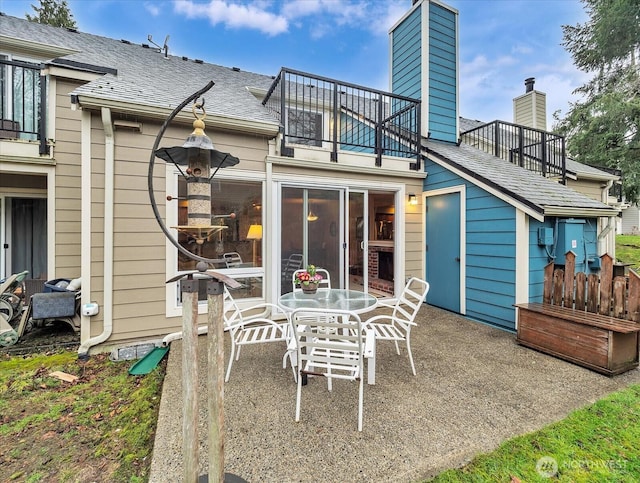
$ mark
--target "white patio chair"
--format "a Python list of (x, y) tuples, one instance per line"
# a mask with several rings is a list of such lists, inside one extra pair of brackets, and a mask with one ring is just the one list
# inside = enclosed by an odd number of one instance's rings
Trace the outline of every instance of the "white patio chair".
[(243, 261), (240, 255), (236, 252), (228, 252), (223, 254), (223, 258), (225, 261), (227, 269), (228, 268), (235, 268), (240, 266), (243, 262)]
[[(271, 309), (271, 314), (277, 306), (269, 303), (258, 304), (245, 309), (240, 309), (225, 285), (224, 292), (224, 317), (225, 331), (229, 332), (231, 339), (231, 348), (225, 382), (228, 382), (234, 358), (238, 360), (242, 346), (247, 345), (282, 342), (285, 350), (283, 358), (283, 368), (286, 368), (286, 360), (289, 355), (287, 348), (289, 321), (276, 322), (261, 315), (267, 309)], [(250, 312), (254, 313), (258, 311), (258, 315), (249, 315)]]
[(400, 354), (398, 341), (406, 341), (407, 349), (412, 370), (414, 377), (416, 372), (411, 350), (410, 341), (410, 337), (411, 327), (417, 325), (414, 321), (418, 311), (422, 305), (429, 290), (429, 283), (413, 276), (407, 283), (401, 295), (393, 306), (381, 302), (377, 305), (393, 308), (392, 314), (379, 315), (372, 317), (364, 322), (365, 327), (373, 329), (375, 332), (376, 341), (387, 340), (394, 341), (397, 354)]
[(282, 261), (281, 274), (281, 281), (283, 287), (291, 278), (293, 273), (297, 270), (302, 268), (303, 260), (303, 254), (291, 254), (288, 259)]
[(365, 332), (359, 315), (346, 311), (334, 310), (322, 312), (329, 316), (325, 318), (313, 317), (313, 311), (309, 309), (299, 309), (292, 312), (291, 317), (291, 330), (295, 337), (298, 365), (296, 406), (295, 421), (300, 421), (301, 395), (304, 375), (321, 376), (327, 378), (328, 391), (332, 391), (332, 379), (342, 379), (359, 382), (358, 410), (358, 431), (362, 431), (363, 407), (363, 383), (365, 340)]
[[(318, 289), (322, 288), (331, 289), (331, 283), (330, 276), (329, 272), (325, 269), (317, 268), (315, 272), (323, 277), (318, 284)], [(301, 286), (295, 282), (296, 277), (298, 273), (305, 272), (305, 269), (298, 269), (293, 272), (291, 277), (292, 283), (292, 292), (301, 292), (302, 290)]]

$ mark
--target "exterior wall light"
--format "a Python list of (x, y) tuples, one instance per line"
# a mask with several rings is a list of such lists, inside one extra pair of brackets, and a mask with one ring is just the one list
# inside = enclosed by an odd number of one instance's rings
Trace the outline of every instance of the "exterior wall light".
[(416, 194), (412, 193), (411, 192), (408, 196), (408, 201), (409, 205), (416, 205), (418, 204), (418, 200)]

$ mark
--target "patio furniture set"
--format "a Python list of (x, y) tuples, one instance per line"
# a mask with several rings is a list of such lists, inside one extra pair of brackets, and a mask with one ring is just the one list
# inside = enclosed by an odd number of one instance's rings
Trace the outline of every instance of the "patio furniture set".
[[(291, 275), (293, 291), (280, 296), (277, 305), (265, 303), (241, 310), (228, 289), (224, 290), (224, 311), (225, 331), (229, 332), (231, 340), (231, 350), (225, 380), (229, 380), (234, 360), (238, 360), (242, 346), (269, 343), (282, 343), (284, 352), (282, 363), (284, 369), (290, 362), (297, 385), (295, 420), (300, 421), (301, 394), (308, 377), (326, 377), (328, 390), (332, 391), (332, 379), (341, 379), (359, 382), (358, 411), (358, 430), (362, 431), (364, 363), (367, 359), (367, 384), (375, 384), (375, 365), (376, 343), (380, 341), (393, 341), (399, 355), (399, 342), (406, 343), (412, 374), (416, 374), (410, 343), (411, 328), (416, 325), (415, 318), (429, 290), (429, 284), (425, 281), (414, 277), (409, 280), (394, 305), (390, 305), (364, 292), (332, 288), (329, 273), (318, 268), (315, 272), (323, 276), (316, 294), (304, 293), (301, 286), (296, 283), (296, 272)], [(389, 309), (390, 313), (376, 315), (364, 320), (361, 315), (381, 307)], [(272, 315), (278, 311), (286, 313), (286, 320), (273, 320), (263, 314), (270, 312)]]

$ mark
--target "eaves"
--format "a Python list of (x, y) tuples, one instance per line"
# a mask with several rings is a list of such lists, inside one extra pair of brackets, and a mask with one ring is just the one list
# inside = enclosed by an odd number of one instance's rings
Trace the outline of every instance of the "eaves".
[[(110, 109), (114, 112), (142, 117), (157, 120), (166, 120), (173, 109), (143, 104), (138, 104), (82, 95), (72, 95), (72, 108), (77, 109), (100, 110), (104, 108)], [(272, 123), (212, 114), (207, 114), (206, 123), (208, 128), (276, 137), (280, 129), (278, 122)], [(176, 122), (191, 124), (194, 120), (192, 112), (182, 111), (175, 116)]]

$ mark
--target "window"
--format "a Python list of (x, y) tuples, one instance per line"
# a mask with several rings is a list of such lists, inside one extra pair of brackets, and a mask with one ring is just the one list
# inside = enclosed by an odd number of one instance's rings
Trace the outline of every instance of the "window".
[[(262, 296), (262, 279), (263, 275), (262, 250), (262, 183), (257, 181), (213, 180), (211, 184), (211, 200), (212, 226), (217, 227), (205, 233), (205, 237), (199, 239), (185, 230), (180, 230), (177, 237), (179, 244), (189, 251), (197, 255), (214, 260), (211, 268), (232, 277), (244, 285), (233, 292), (234, 298), (258, 297)], [(187, 184), (183, 177), (178, 177), (178, 211), (177, 218), (179, 227), (188, 226), (188, 212), (186, 196)], [(197, 262), (182, 253), (178, 253), (177, 271), (194, 271)], [(205, 284), (201, 282), (200, 300), (206, 300)]]
[(302, 144), (312, 146), (322, 146), (322, 114), (313, 112), (288, 109), (288, 139), (290, 143)]
[(16, 138), (32, 140), (36, 140), (39, 128), (40, 106), (40, 69), (38, 65), (12, 59), (5, 55), (0, 55), (0, 118), (2, 138)]

